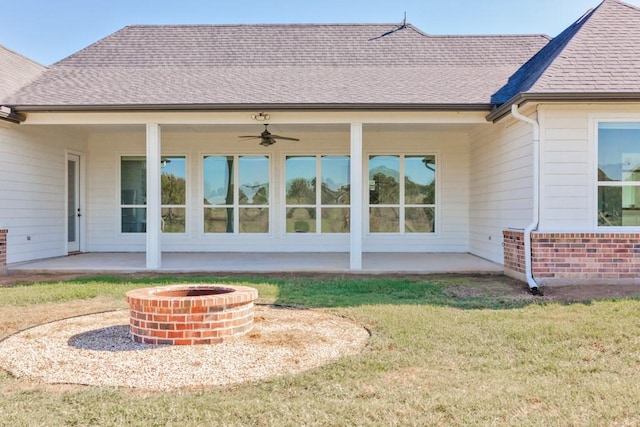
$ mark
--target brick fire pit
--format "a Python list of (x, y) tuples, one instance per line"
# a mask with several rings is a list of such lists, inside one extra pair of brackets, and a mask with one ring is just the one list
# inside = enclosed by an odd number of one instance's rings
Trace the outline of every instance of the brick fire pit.
[(240, 337), (253, 329), (254, 301), (258, 293), (256, 289), (243, 286), (211, 285), (194, 284), (147, 288), (129, 291), (126, 295), (130, 310), (130, 333), (133, 340), (140, 343), (178, 345), (215, 344)]

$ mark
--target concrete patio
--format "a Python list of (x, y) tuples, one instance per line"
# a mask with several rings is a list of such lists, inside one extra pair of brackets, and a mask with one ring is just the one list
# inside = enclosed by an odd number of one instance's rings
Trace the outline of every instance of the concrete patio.
[[(349, 270), (349, 253), (163, 253), (161, 272), (236, 272), (259, 273), (296, 272), (385, 274), (394, 273), (426, 274), (439, 273), (458, 273), (503, 274), (503, 266), (494, 263), (470, 254), (434, 253), (427, 254), (407, 253), (363, 253), (363, 270), (355, 272)], [(39, 272), (128, 273), (145, 271), (145, 253), (86, 253), (62, 257), (7, 265), (8, 272)]]

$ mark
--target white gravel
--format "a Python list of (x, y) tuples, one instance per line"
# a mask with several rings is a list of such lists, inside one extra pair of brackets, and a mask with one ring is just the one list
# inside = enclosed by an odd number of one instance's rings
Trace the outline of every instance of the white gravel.
[(16, 376), (53, 384), (59, 383), (138, 388), (153, 390), (165, 390), (177, 388), (220, 386), (235, 383), (260, 380), (279, 375), (298, 373), (326, 364), (339, 357), (360, 352), (370, 336), (364, 328), (346, 319), (322, 311), (285, 309), (261, 306), (256, 306), (254, 329), (236, 341), (214, 345), (176, 346), (158, 346), (135, 343), (128, 336), (129, 313), (120, 311), (77, 317), (35, 327), (11, 336), (0, 343), (0, 367)]

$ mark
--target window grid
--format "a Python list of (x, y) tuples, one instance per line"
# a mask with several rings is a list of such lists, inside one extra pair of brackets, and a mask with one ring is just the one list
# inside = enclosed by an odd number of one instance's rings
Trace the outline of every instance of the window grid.
[[(232, 178), (232, 204), (209, 204), (203, 203), (201, 212), (203, 215), (202, 221), (204, 234), (268, 234), (270, 229), (271, 194), (269, 189), (267, 204), (257, 204), (241, 203), (240, 198), (241, 185), (240, 181), (241, 159), (243, 158), (262, 157), (266, 159), (268, 167), (267, 176), (269, 187), (271, 183), (270, 155), (246, 154), (211, 154), (202, 156), (203, 186), (204, 191), (204, 182), (206, 173), (204, 165), (204, 161), (208, 158), (212, 157), (225, 158), (231, 158), (233, 171)], [(221, 232), (219, 231), (207, 231), (206, 223), (206, 210), (222, 210), (224, 209), (231, 209), (232, 215), (232, 231)], [(266, 231), (255, 231), (257, 232), (243, 231), (241, 228), (241, 216), (249, 210), (253, 210), (259, 213), (266, 210), (267, 224)], [(204, 195), (201, 200), (205, 199)]]
[[(398, 168), (399, 174), (399, 204), (371, 204), (370, 197), (367, 197), (369, 210), (369, 218), (371, 218), (372, 209), (379, 208), (387, 208), (398, 209), (398, 231), (390, 232), (379, 232), (370, 230), (371, 222), (367, 221), (369, 233), (376, 234), (435, 234), (435, 225), (432, 231), (428, 232), (412, 232), (406, 230), (406, 212), (407, 208), (429, 208), (433, 209), (435, 215), (437, 202), (437, 193), (434, 199), (436, 203), (430, 204), (406, 204), (406, 157), (433, 157), (435, 165), (437, 163), (436, 154), (368, 154), (369, 161), (373, 158), (379, 156), (396, 156), (400, 159)], [(367, 178), (370, 179), (369, 174), (369, 164), (367, 167)], [(434, 178), (437, 183), (437, 172)], [(437, 224), (437, 217), (434, 221), (434, 225)]]
[[(623, 159), (620, 159), (621, 175), (619, 179), (609, 177), (605, 158), (610, 158), (612, 152), (622, 156), (629, 156), (637, 161), (640, 157), (640, 140), (634, 140), (631, 146), (627, 145), (626, 150), (620, 154), (619, 150), (623, 150), (624, 142), (619, 147), (620, 139), (608, 140), (610, 146), (605, 146), (603, 132), (607, 130), (635, 130), (640, 136), (640, 122), (635, 122), (631, 120), (604, 120), (597, 123), (597, 139), (596, 150), (597, 156), (596, 167), (596, 199), (597, 203), (596, 210), (596, 222), (598, 226), (609, 229), (614, 228), (636, 228), (640, 226), (640, 202), (640, 172), (636, 166), (633, 170), (624, 170)], [(620, 189), (619, 194), (601, 191), (602, 188), (611, 190)], [(627, 206), (631, 199), (639, 203), (632, 203)], [(601, 176), (610, 179), (601, 181)], [(606, 148), (612, 151), (604, 153)], [(620, 204), (616, 203), (618, 196)], [(629, 176), (624, 176), (625, 171)]]
[[(285, 224), (285, 232), (288, 234), (295, 234), (296, 230), (292, 232), (287, 230), (287, 215), (291, 209), (315, 209), (315, 230), (312, 234), (346, 234), (350, 231), (341, 232), (343, 233), (323, 231), (323, 214), (332, 209), (345, 209), (350, 210), (351, 203), (345, 204), (322, 204), (322, 190), (323, 178), (322, 161), (324, 158), (339, 157), (343, 157), (350, 160), (349, 156), (345, 154), (327, 154), (309, 155), (301, 154), (299, 155), (289, 154), (285, 156), (284, 188), (285, 186), (284, 196), (285, 210), (284, 208)], [(289, 158), (305, 157), (314, 159), (316, 187), (315, 190), (315, 204), (293, 204), (287, 203), (287, 176), (286, 163)], [(307, 230), (303, 233), (309, 233)]]

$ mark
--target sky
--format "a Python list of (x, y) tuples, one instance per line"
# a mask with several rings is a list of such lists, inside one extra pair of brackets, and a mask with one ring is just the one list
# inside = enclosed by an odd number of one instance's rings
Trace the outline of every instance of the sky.
[[(401, 23), (406, 12), (408, 22), (429, 34), (544, 34), (555, 36), (590, 9), (597, 6), (601, 0), (261, 0), (20, 0), (5, 1), (0, 12), (0, 44), (45, 65), (54, 63), (128, 25), (143, 24), (241, 24), (264, 23)], [(626, 0), (630, 4), (640, 7), (640, 0)]]

